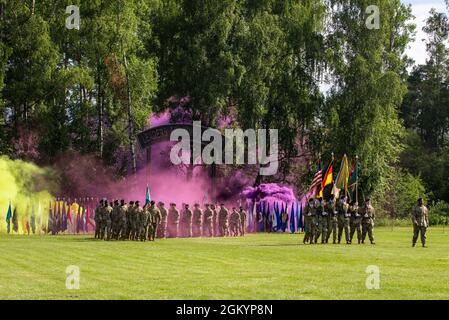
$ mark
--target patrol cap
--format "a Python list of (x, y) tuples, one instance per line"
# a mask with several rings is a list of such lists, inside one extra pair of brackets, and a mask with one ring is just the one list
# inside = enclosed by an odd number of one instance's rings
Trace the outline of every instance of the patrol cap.
[(194, 204), (195, 207), (199, 207), (199, 204), (197, 203)]
[(153, 200), (149, 203), (152, 205), (156, 204), (155, 203), (155, 201)]
[(131, 206), (133, 203), (134, 205), (134, 201), (130, 201)]

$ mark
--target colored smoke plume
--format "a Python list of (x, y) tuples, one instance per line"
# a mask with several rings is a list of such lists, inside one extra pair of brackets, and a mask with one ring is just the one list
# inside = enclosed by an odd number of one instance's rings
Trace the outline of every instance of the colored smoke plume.
[(256, 187), (246, 187), (242, 193), (245, 198), (249, 200), (258, 202), (261, 201), (271, 202), (276, 202), (293, 203), (297, 200), (294, 192), (292, 188), (290, 187), (272, 183), (262, 184)]
[[(54, 173), (51, 169), (41, 168), (32, 163), (27, 162), (20, 160), (12, 160), (3, 156), (0, 159), (0, 232), (6, 232), (6, 216), (10, 200), (12, 207), (18, 213), (18, 221), (19, 233), (23, 233), (25, 220), (29, 218), (31, 214), (34, 214), (38, 225), (48, 220), (48, 204), (52, 198), (51, 191), (57, 189), (56, 177)], [(11, 222), (11, 230), (12, 228), (12, 220)]]

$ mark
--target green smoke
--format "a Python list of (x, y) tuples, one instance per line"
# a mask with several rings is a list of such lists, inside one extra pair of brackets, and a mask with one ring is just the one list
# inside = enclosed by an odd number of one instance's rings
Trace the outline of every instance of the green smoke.
[[(7, 229), (6, 216), (10, 201), (13, 209), (17, 214), (18, 233), (25, 233), (27, 221), (30, 224), (32, 215), (36, 225), (36, 233), (42, 232), (42, 227), (46, 227), (48, 219), (48, 210), (49, 202), (54, 198), (51, 194), (51, 190), (56, 190), (56, 181), (55, 176), (51, 169), (38, 167), (37, 165), (20, 160), (12, 160), (2, 155), (0, 158), (0, 232), (5, 233)], [(11, 231), (12, 233), (13, 223), (11, 219)]]

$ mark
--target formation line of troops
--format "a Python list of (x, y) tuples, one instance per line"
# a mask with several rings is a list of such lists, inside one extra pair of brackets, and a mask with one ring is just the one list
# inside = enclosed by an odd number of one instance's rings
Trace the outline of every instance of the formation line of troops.
[[(326, 201), (321, 198), (316, 199), (310, 198), (304, 210), (304, 218), (305, 234), (303, 240), (304, 244), (315, 244), (319, 241), (324, 244), (329, 242), (331, 235), (334, 244), (341, 243), (343, 232), (344, 231), (346, 244), (352, 244), (356, 232), (358, 244), (364, 244), (367, 234), (371, 244), (375, 244), (373, 233), (375, 216), (375, 210), (371, 204), (370, 199), (366, 199), (365, 204), (363, 208), (359, 208), (358, 202), (354, 201), (348, 203), (347, 199), (344, 195), (336, 202), (332, 194), (329, 199)], [(420, 235), (422, 247), (426, 247), (427, 235), (427, 229), (429, 225), (428, 211), (427, 207), (423, 204), (423, 199), (419, 197), (417, 205), (413, 209), (411, 217), (413, 225), (413, 232), (412, 245), (414, 248)]]
[(192, 211), (188, 204), (184, 204), (181, 213), (177, 208), (175, 203), (170, 203), (168, 210), (163, 202), (156, 204), (154, 200), (141, 207), (140, 201), (131, 201), (126, 205), (125, 200), (109, 202), (105, 199), (101, 199), (95, 211), (95, 238), (107, 240), (118, 240), (153, 241), (157, 238), (196, 237), (203, 237), (244, 236), (245, 232), (247, 213), (241, 206), (238, 210), (234, 207), (230, 213), (223, 203), (217, 207), (213, 204), (205, 204), (204, 212), (199, 204), (195, 203)]
[[(191, 210), (188, 204), (184, 204), (181, 213), (177, 208), (175, 203), (171, 203), (168, 211), (162, 201), (157, 204), (152, 201), (141, 207), (139, 201), (131, 201), (127, 205), (124, 200), (109, 202), (103, 198), (95, 210), (95, 238), (107, 240), (128, 240), (153, 241), (157, 238), (204, 237), (244, 236), (247, 218), (247, 214), (243, 207), (237, 209), (233, 207), (230, 213), (223, 203), (216, 207), (214, 204), (205, 204), (204, 212), (197, 202)], [(337, 202), (332, 194), (328, 200), (310, 198), (304, 209), (304, 244), (328, 243), (331, 237), (334, 244), (340, 244), (344, 233), (346, 243), (351, 245), (356, 234), (358, 244), (364, 244), (367, 235), (371, 244), (375, 244), (373, 232), (375, 216), (375, 211), (369, 199), (366, 199), (364, 207), (360, 209), (356, 201), (348, 202), (346, 196), (341, 196)], [(429, 224), (428, 211), (421, 197), (412, 212), (413, 232), (412, 246), (414, 247), (420, 234), (422, 246), (426, 248), (427, 230)]]
[(305, 206), (304, 215), (304, 220), (305, 234), (303, 240), (304, 244), (316, 244), (319, 240), (322, 243), (328, 243), (331, 236), (334, 244), (341, 243), (343, 232), (344, 231), (346, 244), (352, 244), (355, 232), (357, 235), (357, 240), (359, 244), (364, 244), (367, 234), (371, 244), (375, 244), (373, 233), (375, 215), (375, 211), (368, 198), (366, 199), (364, 208), (359, 208), (358, 202), (354, 201), (349, 203), (344, 195), (336, 202), (332, 194), (328, 200), (324, 200), (321, 198), (315, 199), (311, 198)]

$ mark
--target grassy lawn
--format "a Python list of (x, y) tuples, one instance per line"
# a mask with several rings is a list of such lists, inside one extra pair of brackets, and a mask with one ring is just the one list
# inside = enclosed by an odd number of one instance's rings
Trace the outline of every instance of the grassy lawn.
[[(15, 236), (0, 235), (0, 299), (449, 299), (449, 230), (430, 228), (428, 235), (429, 248), (411, 247), (411, 228), (375, 228), (376, 245), (302, 245), (302, 235), (280, 234), (260, 234), (237, 238), (169, 239), (153, 243), (129, 242), (109, 242), (94, 240), (86, 236)], [(70, 265), (79, 265), (81, 277), (79, 290), (66, 290), (66, 267)], [(380, 268), (380, 290), (367, 290), (365, 284), (367, 276), (366, 267), (373, 264)]]

